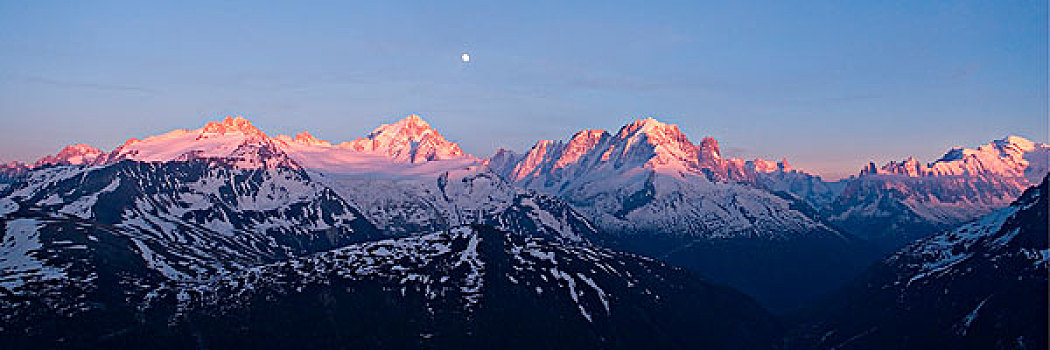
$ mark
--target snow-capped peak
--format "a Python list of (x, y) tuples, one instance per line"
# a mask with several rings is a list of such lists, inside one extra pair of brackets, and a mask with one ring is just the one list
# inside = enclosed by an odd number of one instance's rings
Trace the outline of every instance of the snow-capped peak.
[(1027, 152), (1035, 150), (1040, 144), (1029, 140), (1023, 137), (1014, 135), (1010, 135), (1003, 139), (993, 141), (994, 144), (1000, 148), (1013, 147), (1023, 152)]
[(60, 150), (57, 154), (45, 156), (37, 161), (33, 167), (38, 167), (50, 165), (81, 165), (91, 163), (104, 152), (92, 146), (84, 144), (74, 144), (76, 145), (67, 146)]
[(327, 146), (331, 146), (331, 143), (327, 141), (318, 139), (308, 132), (304, 131), (299, 133), (294, 137), (293, 141), (305, 144), (312, 145)]
[(696, 170), (699, 165), (698, 148), (680, 130), (677, 125), (662, 123), (651, 117), (637, 120), (622, 127), (618, 133), (614, 142), (619, 153), (623, 156), (618, 163), (626, 162), (633, 163), (640, 160), (646, 167), (654, 169), (669, 169), (676, 172), (681, 171)]
[(427, 122), (417, 115), (413, 114), (394, 123), (381, 125), (368, 135), (368, 139), (387, 138), (402, 138), (409, 139), (413, 141), (418, 141), (427, 135), (432, 132), (436, 133)]
[(270, 167), (299, 167), (285, 153), (280, 147), (283, 142), (271, 138), (254, 126), (245, 117), (227, 117), (221, 122), (213, 121), (198, 129), (192, 130), (176, 130), (160, 135), (149, 137), (143, 140), (131, 139), (110, 153), (100, 158), (96, 163), (111, 163), (126, 159), (139, 161), (160, 162), (197, 159), (221, 159), (239, 167), (249, 168)]
[(959, 176), (963, 175), (974, 176), (997, 176), (1007, 178), (1027, 178), (1029, 182), (1018, 185), (1026, 186), (1036, 182), (1046, 173), (1050, 151), (1050, 145), (1031, 141), (1019, 136), (1009, 136), (1002, 139), (994, 140), (975, 149), (955, 147), (944, 154), (940, 159), (928, 164), (922, 164), (912, 157), (900, 162), (892, 161), (879, 168), (873, 163), (861, 171), (861, 176), (874, 174), (885, 175), (900, 175), (915, 177)]
[(570, 141), (570, 144), (588, 144), (593, 145), (600, 141), (604, 137), (608, 136), (608, 132), (604, 130), (598, 129), (586, 129), (581, 131), (580, 131), (573, 135)]
[(653, 145), (665, 144), (670, 142), (681, 143), (688, 143), (691, 145), (686, 137), (679, 129), (677, 125), (663, 123), (651, 117), (643, 119), (638, 119), (622, 127), (617, 134), (617, 138), (624, 139), (630, 139), (639, 137), (641, 135), (645, 135), (649, 143)]
[(397, 160), (413, 163), (420, 163), (428, 161), (452, 159), (467, 156), (456, 143), (447, 140), (418, 115), (411, 115), (399, 121), (391, 124), (385, 124), (378, 127), (365, 138), (345, 143), (341, 146), (364, 152), (384, 154)]
[(252, 125), (250, 121), (240, 116), (228, 116), (221, 122), (216, 121), (208, 122), (200, 131), (200, 138), (204, 138), (219, 135), (223, 135), (235, 133), (239, 133), (246, 136), (266, 138), (266, 134)]
[[(195, 159), (215, 159), (244, 168), (275, 167), (303, 168), (342, 174), (366, 173), (372, 175), (384, 175), (429, 174), (447, 169), (477, 163), (477, 159), (464, 153), (456, 144), (445, 139), (418, 116), (410, 116), (396, 123), (381, 126), (365, 138), (333, 145), (304, 131), (293, 137), (285, 135), (270, 137), (243, 117), (232, 116), (220, 121), (213, 121), (200, 128), (191, 130), (180, 129), (140, 140), (133, 138), (111, 152), (98, 157), (92, 164), (109, 164), (124, 160), (155, 162), (181, 161)], [(426, 166), (419, 165), (435, 160), (455, 160)]]
[(562, 151), (560, 157), (554, 165), (555, 168), (562, 168), (578, 161), (579, 159), (592, 150), (600, 143), (610, 136), (605, 130), (590, 129), (577, 132), (573, 136)]
[(625, 138), (632, 134), (639, 133), (647, 133), (654, 130), (666, 127), (669, 125), (659, 121), (652, 117), (647, 117), (642, 119), (638, 119), (621, 127), (621, 128), (617, 135), (618, 138)]

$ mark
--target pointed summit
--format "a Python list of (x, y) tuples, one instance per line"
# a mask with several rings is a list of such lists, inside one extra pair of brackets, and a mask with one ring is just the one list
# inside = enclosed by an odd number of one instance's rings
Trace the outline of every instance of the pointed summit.
[(675, 131), (678, 129), (676, 125), (663, 123), (652, 117), (647, 117), (643, 119), (638, 119), (621, 127), (617, 135), (618, 138), (627, 138), (635, 134), (647, 134), (654, 131), (661, 131), (669, 127), (673, 127)]
[(414, 141), (418, 141), (431, 132), (436, 133), (427, 122), (417, 115), (413, 114), (391, 124), (383, 124), (370, 133), (367, 137), (371, 139), (382, 138), (397, 138), (408, 139)]
[[(695, 146), (690, 142), (685, 134), (681, 132), (677, 125), (671, 124), (663, 123), (651, 117), (643, 119), (638, 119), (622, 127), (617, 134), (616, 138), (628, 140), (636, 140), (644, 136), (646, 142), (654, 146), (663, 146), (674, 149), (686, 150)], [(637, 141), (630, 141), (633, 143)]]
[(424, 120), (417, 115), (413, 114), (395, 123), (381, 125), (373, 131), (365, 138), (349, 142), (345, 146), (362, 152), (381, 153), (401, 161), (413, 163), (420, 163), (433, 160), (442, 160), (467, 156), (456, 143), (447, 140)]
[(622, 147), (621, 151), (615, 152), (624, 155), (617, 162), (618, 164), (633, 163), (645, 163), (649, 167), (667, 168), (676, 171), (684, 169), (695, 169), (698, 165), (698, 147), (691, 142), (686, 135), (681, 132), (677, 125), (662, 123), (650, 117), (643, 119), (636, 120), (622, 127), (616, 136), (618, 148)]

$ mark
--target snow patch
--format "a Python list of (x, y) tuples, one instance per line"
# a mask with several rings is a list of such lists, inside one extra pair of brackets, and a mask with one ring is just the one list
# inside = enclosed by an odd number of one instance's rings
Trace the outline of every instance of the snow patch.
[(21, 287), (28, 283), (62, 279), (66, 276), (64, 271), (57, 267), (46, 265), (40, 255), (43, 251), (43, 246), (40, 240), (40, 222), (34, 219), (16, 219), (6, 222), (6, 232), (0, 250), (0, 286), (15, 293), (20, 293)]

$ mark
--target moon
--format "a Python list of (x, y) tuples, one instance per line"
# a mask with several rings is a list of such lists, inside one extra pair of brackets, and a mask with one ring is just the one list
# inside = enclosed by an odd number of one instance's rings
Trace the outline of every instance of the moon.
[(465, 63), (469, 63), (470, 61), (470, 55), (467, 53), (462, 53), (461, 58), (462, 62)]

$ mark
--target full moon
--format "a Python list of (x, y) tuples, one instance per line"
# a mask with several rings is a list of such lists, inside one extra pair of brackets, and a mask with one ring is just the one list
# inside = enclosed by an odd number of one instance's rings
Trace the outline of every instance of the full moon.
[(462, 62), (467, 63), (471, 62), (470, 61), (470, 55), (467, 53), (463, 53), (461, 56), (461, 58)]

